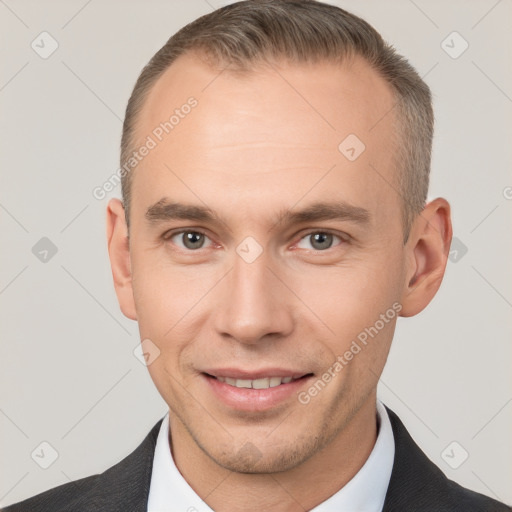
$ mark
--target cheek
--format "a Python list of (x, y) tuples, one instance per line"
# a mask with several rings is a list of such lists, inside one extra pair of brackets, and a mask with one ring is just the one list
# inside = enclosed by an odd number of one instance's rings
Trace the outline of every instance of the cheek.
[(356, 264), (350, 267), (323, 269), (305, 274), (300, 279), (300, 286), (297, 294), (305, 299), (304, 301), (315, 315), (323, 321), (334, 333), (337, 339), (342, 339), (346, 340), (355, 336), (358, 332), (376, 321), (381, 313), (385, 313), (397, 299), (398, 265), (382, 265), (378, 263)]
[[(194, 349), (197, 336), (204, 321), (204, 307), (206, 302), (201, 300), (218, 278), (211, 272), (201, 272), (191, 267), (181, 267), (167, 263), (161, 256), (159, 251), (158, 257), (141, 254), (132, 260), (133, 288), (141, 340), (148, 339), (158, 347), (161, 355), (147, 368), (155, 382), (168, 382), (171, 386), (178, 385), (172, 377), (181, 374), (177, 367), (187, 364), (184, 356)], [(153, 254), (158, 255), (156, 250)]]
[(188, 318), (188, 312), (193, 311), (203, 295), (212, 285), (209, 281), (214, 282), (214, 276), (209, 277), (191, 267), (184, 267), (173, 264), (167, 260), (163, 248), (154, 250), (140, 251), (132, 257), (133, 292), (139, 324), (146, 334), (161, 338), (169, 334), (169, 330), (180, 323), (182, 319)]
[(135, 304), (137, 313), (139, 328), (143, 337), (152, 339), (162, 337), (168, 329), (172, 327), (172, 318), (168, 313), (174, 309), (172, 302), (172, 294), (165, 282), (161, 277), (157, 279), (155, 274), (151, 271), (144, 270), (139, 267), (133, 268), (133, 279), (132, 284)]
[[(357, 389), (364, 387), (370, 388), (380, 374), (387, 358), (393, 335), (399, 308), (396, 279), (399, 272), (399, 261), (393, 265), (383, 265), (379, 263), (355, 265), (350, 268), (341, 268), (333, 269), (320, 281), (326, 283), (322, 287), (310, 286), (314, 280), (306, 287), (314, 292), (308, 296), (307, 304), (329, 329), (323, 339), (328, 355), (324, 361), (328, 367), (338, 360), (343, 366), (337, 386), (342, 393), (347, 391), (355, 385)], [(311, 321), (318, 324), (318, 320), (311, 316)], [(383, 321), (380, 315), (386, 315)]]

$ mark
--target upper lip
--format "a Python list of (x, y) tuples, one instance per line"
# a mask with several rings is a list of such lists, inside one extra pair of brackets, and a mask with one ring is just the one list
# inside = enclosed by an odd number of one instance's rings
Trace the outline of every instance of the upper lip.
[(218, 368), (214, 369), (209, 369), (203, 370), (203, 372), (215, 377), (229, 377), (237, 379), (255, 380), (257, 379), (275, 377), (286, 377), (299, 378), (309, 374), (310, 372), (280, 368), (268, 368), (251, 371), (235, 368)]

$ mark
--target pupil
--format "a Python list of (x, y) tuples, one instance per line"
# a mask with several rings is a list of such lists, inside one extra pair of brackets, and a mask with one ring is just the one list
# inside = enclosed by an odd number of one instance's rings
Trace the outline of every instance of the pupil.
[(317, 233), (313, 235), (313, 240), (312, 244), (315, 249), (325, 249), (329, 248), (332, 244), (332, 235), (328, 233)]

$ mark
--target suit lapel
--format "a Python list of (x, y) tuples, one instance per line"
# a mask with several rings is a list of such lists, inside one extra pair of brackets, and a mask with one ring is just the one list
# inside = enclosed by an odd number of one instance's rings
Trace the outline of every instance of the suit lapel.
[(435, 496), (436, 489), (443, 484), (445, 478), (441, 470), (430, 461), (413, 440), (396, 414), (386, 407), (392, 426), (395, 442), (395, 457), (391, 476), (382, 512), (395, 512), (425, 510), (425, 496)]
[[(155, 425), (137, 449), (120, 462), (103, 473), (97, 485), (88, 496), (87, 510), (97, 512), (127, 512), (146, 512), (149, 493), (156, 440), (162, 422), (162, 418)], [(444, 479), (444, 475), (424, 454), (409, 435), (403, 424), (395, 413), (386, 407), (392, 426), (395, 443), (395, 455), (392, 472), (382, 512), (396, 512), (424, 510), (425, 493), (435, 493), (436, 485)]]
[(97, 512), (103, 512), (107, 510), (111, 512), (147, 512), (147, 507), (156, 440), (163, 419), (160, 419), (137, 449), (120, 462), (103, 473), (97, 485), (88, 496), (88, 503), (84, 505), (86, 510)]

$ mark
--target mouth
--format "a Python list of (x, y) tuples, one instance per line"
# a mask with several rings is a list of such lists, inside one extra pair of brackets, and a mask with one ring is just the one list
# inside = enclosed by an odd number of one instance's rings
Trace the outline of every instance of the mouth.
[(275, 369), (262, 372), (248, 372), (236, 370), (213, 370), (201, 373), (201, 376), (213, 398), (229, 408), (250, 412), (257, 412), (270, 410), (284, 403), (292, 404), (291, 400), (303, 387), (308, 385), (308, 382), (315, 374)]
[(205, 375), (226, 384), (237, 388), (256, 389), (266, 389), (275, 387), (292, 382), (293, 381), (299, 380), (312, 375), (311, 373), (297, 376), (274, 376), (257, 378), (253, 379), (247, 378), (238, 378), (230, 376), (212, 375), (205, 373)]

